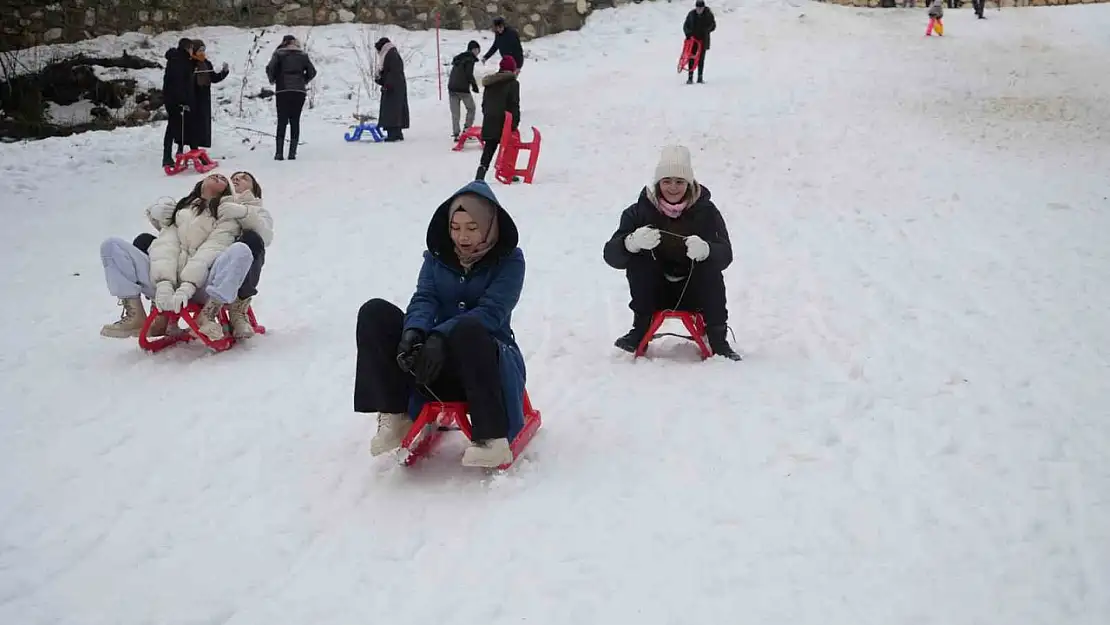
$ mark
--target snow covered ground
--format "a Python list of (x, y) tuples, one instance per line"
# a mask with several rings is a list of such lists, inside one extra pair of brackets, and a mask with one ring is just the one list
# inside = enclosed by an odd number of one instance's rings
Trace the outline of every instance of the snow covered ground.
[[(371, 296), (408, 301), (432, 208), (473, 174), (479, 154), (450, 152), (447, 104), (436, 99), (434, 33), (406, 33), (414, 126), (397, 145), (343, 142), (359, 82), (348, 45), (358, 26), (315, 27), (310, 44), (320, 72), (315, 108), (306, 115), (300, 161), (275, 163), (269, 139), (232, 126), (271, 130), (270, 103), (219, 106), (214, 153), (226, 172), (247, 168), (259, 177), (278, 229), (255, 308), (271, 333), (217, 356), (193, 345), (154, 355), (96, 334), (119, 310), (105, 288), (97, 252), (100, 240), (147, 230), (141, 210), (161, 195), (183, 196), (196, 177), (167, 178), (158, 170), (161, 125), (0, 146), (2, 321), (0, 351), (0, 623), (19, 625), (274, 625), (575, 623), (861, 625), (1105, 625), (1110, 619), (1110, 229), (1110, 5), (994, 10), (980, 23), (970, 11), (949, 11), (945, 38), (923, 38), (925, 9), (872, 11), (821, 5), (721, 0), (705, 86), (686, 86), (674, 72), (685, 5), (648, 3), (597, 12), (584, 30), (531, 42), (522, 81), (524, 122), (545, 133), (536, 185), (494, 186), (520, 226), (530, 274), (514, 322), (529, 368), (529, 391), (546, 424), (521, 460), (503, 475), (461, 468), (458, 441), (413, 471), (367, 453), (375, 420), (351, 413), (355, 312)], [(678, 140), (695, 150), (695, 169), (728, 219), (737, 259), (727, 274), (732, 328), (745, 361), (697, 363), (690, 345), (673, 339), (636, 364), (610, 346), (629, 324), (624, 277), (602, 264), (600, 247), (650, 174), (660, 145)], [(233, 73), (216, 94), (236, 101), (253, 33), (214, 27), (193, 31)], [(486, 33), (444, 32), (443, 55), (452, 55)], [(263, 86), (262, 63), (285, 30), (274, 30), (247, 81)], [(79, 47), (119, 51), (130, 39), (107, 37)], [(167, 33), (146, 53), (157, 59), (180, 34)]]

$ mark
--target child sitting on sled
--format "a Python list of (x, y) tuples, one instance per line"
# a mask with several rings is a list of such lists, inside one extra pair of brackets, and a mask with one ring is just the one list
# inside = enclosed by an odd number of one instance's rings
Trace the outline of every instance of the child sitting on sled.
[(683, 146), (668, 146), (663, 149), (650, 184), (643, 188), (637, 201), (622, 213), (619, 226), (604, 247), (603, 258), (611, 267), (625, 271), (629, 285), (634, 322), (631, 330), (615, 342), (615, 347), (634, 353), (647, 333), (654, 313), (667, 309), (700, 312), (704, 318), (709, 346), (713, 353), (734, 360), (742, 359), (727, 342), (727, 320), (726, 293), (723, 272), (732, 262), (733, 254), (726, 225), (721, 214), (711, 199), (710, 191), (695, 180), (689, 149)]
[(510, 443), (523, 427), (524, 360), (511, 326), (511, 316), (521, 294), (525, 273), (525, 263), (515, 223), (486, 183), (477, 180), (462, 188), (440, 205), (431, 218), (426, 237), (427, 246), (414, 293), (405, 311), (384, 299), (370, 299), (359, 309), (356, 333), (357, 353), (353, 409), (360, 413), (378, 413), (378, 432), (371, 442), (371, 453), (376, 456), (398, 448), (426, 401), (467, 401), (470, 413), (473, 441), (462, 457), (463, 466), (494, 467), (514, 461)]

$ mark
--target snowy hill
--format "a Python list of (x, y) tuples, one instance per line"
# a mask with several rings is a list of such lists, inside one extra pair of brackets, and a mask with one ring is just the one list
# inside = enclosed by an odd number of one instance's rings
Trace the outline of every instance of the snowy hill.
[[(105, 288), (96, 248), (108, 236), (131, 237), (148, 228), (141, 211), (161, 195), (183, 196), (196, 177), (167, 178), (159, 171), (161, 125), (0, 146), (2, 321), (0, 339), (0, 623), (19, 625), (272, 625), (576, 623), (862, 625), (1102, 625), (1110, 621), (1110, 365), (1109, 187), (1110, 5), (1001, 10), (980, 23), (968, 10), (948, 13), (945, 38), (923, 38), (925, 9), (875, 12), (828, 6), (723, 1), (703, 85), (685, 86), (675, 72), (686, 5), (646, 3), (597, 12), (584, 30), (531, 42), (522, 82), (523, 121), (545, 133), (536, 184), (494, 187), (519, 224), (529, 275), (513, 322), (529, 368), (528, 389), (546, 424), (511, 471), (495, 475), (458, 466), (458, 440), (413, 471), (367, 453), (374, 419), (351, 413), (355, 313), (372, 296), (404, 303), (412, 291), (430, 211), (475, 172), (478, 151), (450, 152), (448, 105), (436, 99), (434, 34), (406, 33), (414, 123), (402, 145), (344, 143), (358, 81), (349, 43), (361, 36), (357, 26), (315, 27), (310, 46), (321, 74), (298, 162), (273, 162), (270, 140), (235, 126), (271, 131), (271, 104), (255, 101), (242, 117), (219, 106), (214, 153), (227, 173), (244, 168), (258, 175), (277, 226), (255, 308), (271, 332), (217, 356), (191, 345), (155, 355), (96, 334), (119, 310)], [(737, 259), (726, 275), (734, 341), (746, 361), (698, 363), (688, 343), (665, 342), (636, 364), (610, 346), (631, 322), (624, 276), (602, 264), (601, 246), (649, 176), (660, 146), (677, 140), (692, 147), (696, 171), (728, 219)], [(216, 28), (193, 31), (233, 73), (215, 95), (236, 99), (254, 33)], [(447, 59), (474, 37), (489, 45), (488, 33), (444, 32), (441, 46)], [(121, 51), (130, 38), (85, 41), (83, 49)], [(180, 34), (166, 33), (146, 52), (156, 59)], [(247, 76), (251, 89), (265, 84), (260, 64)], [(265, 56), (285, 31), (261, 45)]]

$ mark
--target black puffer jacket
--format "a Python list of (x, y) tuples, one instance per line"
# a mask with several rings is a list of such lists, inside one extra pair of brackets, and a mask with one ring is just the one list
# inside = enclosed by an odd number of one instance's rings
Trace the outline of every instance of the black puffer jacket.
[(699, 15), (696, 10), (691, 10), (686, 17), (683, 28), (686, 37), (692, 37), (703, 42), (706, 50), (710, 49), (710, 43), (711, 33), (715, 30), (716, 26), (715, 17), (710, 9), (706, 7), (703, 12)]
[(195, 104), (195, 96), (193, 86), (193, 66), (191, 57), (187, 51), (176, 47), (165, 52), (165, 57), (167, 61), (163, 79), (163, 91), (164, 101), (167, 109), (175, 109), (183, 105), (193, 108)]
[(518, 32), (512, 27), (506, 26), (502, 32), (495, 35), (494, 42), (483, 57), (483, 62), (488, 61), (495, 53), (500, 52), (502, 57), (508, 56), (513, 57), (517, 64), (518, 69), (522, 67), (524, 63), (524, 57), (522, 45)]
[(637, 202), (629, 207), (622, 213), (619, 227), (604, 247), (603, 255), (605, 262), (614, 268), (623, 270), (627, 267), (632, 255), (625, 246), (625, 238), (641, 226), (651, 226), (663, 231), (659, 245), (654, 250), (638, 252), (642, 254), (652, 254), (662, 265), (668, 275), (684, 277), (690, 273), (691, 261), (686, 255), (686, 245), (683, 239), (668, 233), (684, 236), (696, 235), (708, 242), (710, 249), (709, 257), (701, 263), (722, 272), (734, 259), (728, 230), (720, 212), (712, 201), (709, 189), (702, 186), (697, 200), (676, 219), (669, 218), (658, 210), (646, 186), (642, 191)]
[(286, 91), (307, 92), (307, 84), (313, 80), (317, 72), (308, 55), (299, 48), (291, 45), (275, 50), (266, 68), (267, 77), (270, 83), (275, 85), (275, 91), (280, 93)]
[(452, 61), (452, 67), (448, 81), (448, 91), (451, 93), (467, 93), (471, 91), (476, 93), (479, 91), (477, 82), (474, 75), (474, 69), (478, 58), (468, 50), (455, 56)]
[(482, 81), (484, 88), (482, 103), (483, 120), (482, 125), (482, 137), (483, 141), (499, 140), (502, 135), (506, 112), (513, 114), (512, 130), (518, 129), (520, 121), (520, 86), (515, 74), (508, 72), (498, 72), (484, 77)]

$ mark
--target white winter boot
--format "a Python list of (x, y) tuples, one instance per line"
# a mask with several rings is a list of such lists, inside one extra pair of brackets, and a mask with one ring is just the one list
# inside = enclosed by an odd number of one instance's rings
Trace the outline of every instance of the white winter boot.
[(474, 467), (495, 468), (503, 464), (511, 463), (514, 459), (508, 438), (499, 438), (485, 441), (473, 442), (465, 451), (461, 461), (463, 466)]
[(119, 320), (103, 326), (100, 334), (105, 337), (116, 338), (127, 338), (138, 337), (146, 319), (147, 313), (140, 297), (119, 299), (119, 304), (124, 308)]
[(373, 456), (377, 456), (389, 452), (398, 448), (411, 427), (413, 423), (405, 413), (378, 413), (378, 431), (372, 440), (370, 449)]
[(228, 306), (228, 312), (232, 335), (235, 339), (240, 340), (247, 339), (253, 337), (255, 333), (252, 325), (247, 314), (247, 312), (251, 304), (251, 298), (237, 299)]
[(218, 318), (219, 313), (224, 305), (213, 297), (210, 297), (198, 314), (196, 320), (199, 331), (212, 341), (218, 341), (225, 337), (224, 330)]

